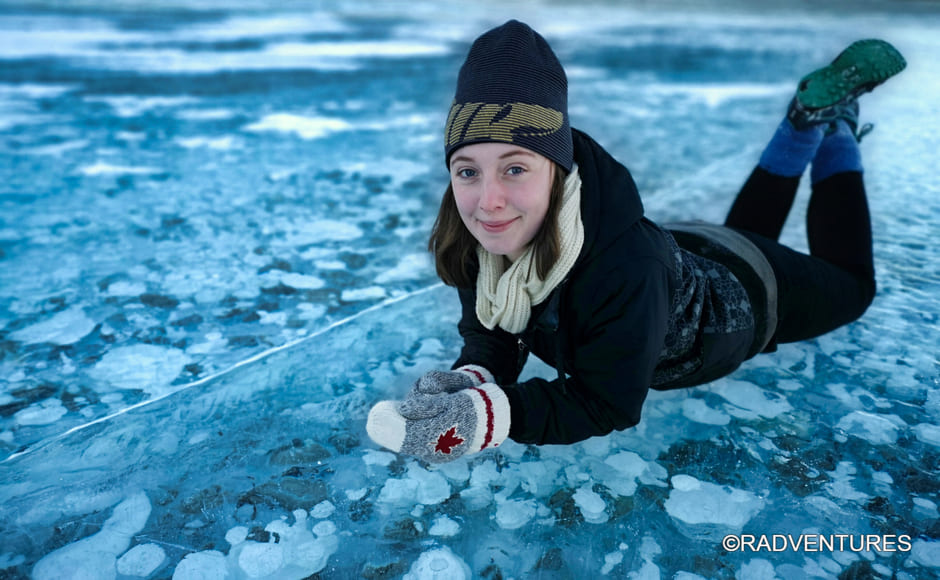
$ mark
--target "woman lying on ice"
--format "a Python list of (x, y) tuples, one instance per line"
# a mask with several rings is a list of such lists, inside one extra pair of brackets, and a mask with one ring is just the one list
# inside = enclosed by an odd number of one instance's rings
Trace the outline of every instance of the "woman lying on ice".
[[(875, 295), (871, 228), (857, 140), (858, 97), (905, 68), (904, 58), (887, 42), (866, 39), (850, 45), (829, 65), (803, 78), (784, 118), (734, 202), (723, 226), (698, 223), (658, 225), (646, 218), (631, 174), (596, 142), (568, 124), (566, 74), (545, 39), (526, 25), (512, 20), (476, 39), (461, 69), (445, 132), (445, 159), (451, 178), (429, 241), (441, 279), (458, 290), (463, 312), (458, 328), (465, 344), (451, 371), (433, 371), (421, 377), (403, 401), (380, 401), (370, 412), (366, 431), (378, 445), (431, 462), (442, 462), (500, 445), (507, 437), (520, 443), (567, 444), (637, 425), (648, 390), (700, 385), (731, 373), (745, 360), (784, 343), (813, 338), (859, 318)], [(805, 169), (811, 164), (812, 193), (807, 218), (809, 256), (777, 243)], [(557, 379), (516, 381), (530, 352), (557, 369)]]

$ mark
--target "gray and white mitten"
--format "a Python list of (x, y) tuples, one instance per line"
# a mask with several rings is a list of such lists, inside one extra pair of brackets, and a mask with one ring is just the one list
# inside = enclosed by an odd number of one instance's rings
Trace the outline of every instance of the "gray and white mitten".
[(418, 391), (425, 393), (454, 392), (467, 388), (481, 385), (485, 383), (495, 383), (495, 379), (489, 371), (477, 365), (465, 365), (452, 371), (430, 371), (417, 380), (411, 392)]
[(422, 392), (417, 383), (404, 401), (381, 401), (371, 409), (367, 423), (367, 432), (374, 442), (395, 452), (413, 456), (431, 463), (442, 463), (501, 444), (508, 437), (510, 422), (510, 411), (507, 397), (501, 388), (491, 382), (464, 388), (455, 392), (444, 392), (440, 381), (425, 385), (429, 390), (442, 389), (435, 392)]

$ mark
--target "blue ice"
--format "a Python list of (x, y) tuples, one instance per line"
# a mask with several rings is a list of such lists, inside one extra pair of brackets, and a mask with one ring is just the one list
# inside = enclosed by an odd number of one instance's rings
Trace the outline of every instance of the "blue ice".
[[(256, 1), (116, 4), (90, 0), (73, 9), (7, 1), (0, 11), (0, 423), (0, 576), (15, 578), (465, 578), (935, 578), (940, 572), (940, 327), (938, 323), (940, 199), (935, 172), (940, 124), (940, 38), (935, 7), (916, 3), (777, 9), (773, 18), (747, 3), (664, 7), (546, 2), (527, 3), (525, 14), (491, 3), (294, 2), (273, 7)], [(476, 34), (511, 17), (525, 19), (549, 38), (569, 72), (572, 123), (591, 134), (631, 169), (653, 220), (721, 219), (777, 122), (798, 78), (857, 38), (875, 36), (894, 42), (909, 60), (908, 70), (862, 101), (862, 118), (877, 125), (862, 145), (874, 224), (879, 295), (863, 319), (826, 336), (754, 358), (731, 376), (696, 389), (651, 394), (640, 426), (570, 446), (531, 447), (508, 442), (496, 450), (433, 468), (375, 447), (364, 433), (365, 415), (374, 401), (401, 396), (423, 371), (450, 366), (459, 349), (456, 296), (438, 283), (424, 246), (446, 179), (439, 136), (459, 65)], [(804, 190), (783, 241), (804, 248)], [(798, 549), (754, 550), (758, 537), (807, 541)], [(526, 374), (552, 376), (549, 368), (532, 360)], [(838, 536), (843, 544), (820, 549), (818, 541)], [(751, 537), (750, 547), (725, 543)]]

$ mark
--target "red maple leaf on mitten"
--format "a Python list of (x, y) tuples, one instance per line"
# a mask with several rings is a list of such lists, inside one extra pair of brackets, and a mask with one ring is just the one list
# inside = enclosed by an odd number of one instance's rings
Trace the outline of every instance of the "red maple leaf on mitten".
[(452, 449), (465, 441), (464, 439), (456, 435), (457, 426), (454, 426), (439, 436), (434, 451), (443, 453), (449, 455)]

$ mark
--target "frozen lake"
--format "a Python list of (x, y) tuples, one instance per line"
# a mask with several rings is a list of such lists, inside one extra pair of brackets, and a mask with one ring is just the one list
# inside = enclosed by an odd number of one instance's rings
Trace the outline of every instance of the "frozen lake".
[[(2, 2), (0, 8), (0, 361), (0, 578), (386, 578), (399, 577), (572, 578), (936, 578), (940, 573), (940, 245), (940, 193), (936, 170), (940, 140), (940, 6), (914, 3), (856, 9), (755, 11), (744, 5), (702, 9), (530, 2), (522, 14), (500, 3), (259, 2), (88, 2), (67, 9), (54, 2)], [(630, 167), (652, 220), (721, 219), (781, 117), (799, 76), (827, 62), (853, 39), (878, 36), (895, 44), (909, 61), (906, 71), (861, 101), (862, 120), (877, 126), (862, 144), (874, 229), (879, 295), (862, 320), (829, 335), (752, 359), (732, 376), (701, 388), (650, 395), (639, 427), (569, 447), (516, 445), (432, 469), (377, 449), (364, 432), (365, 415), (375, 400), (401, 396), (420, 372), (449, 366), (458, 352), (456, 293), (439, 285), (424, 247), (446, 182), (441, 133), (459, 67), (473, 37), (510, 17), (525, 20), (546, 36), (569, 73), (571, 119)], [(804, 249), (805, 188), (782, 240)], [(753, 550), (727, 541), (754, 537)], [(761, 536), (778, 544), (758, 551)], [(839, 546), (818, 544), (844, 534)]]

